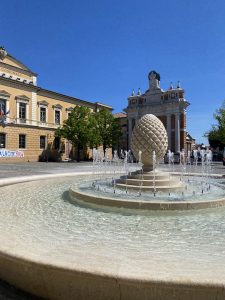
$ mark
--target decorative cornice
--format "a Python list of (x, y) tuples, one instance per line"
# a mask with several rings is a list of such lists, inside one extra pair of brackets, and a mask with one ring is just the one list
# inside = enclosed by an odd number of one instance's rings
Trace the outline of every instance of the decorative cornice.
[(5, 90), (1, 90), (0, 93), (0, 97), (3, 98), (9, 98), (11, 94), (10, 94), (6, 91)]
[(10, 69), (15, 71), (18, 72), (23, 73), (27, 75), (36, 76), (38, 76), (38, 74), (33, 72), (30, 70), (22, 69), (18, 67), (5, 63), (4, 62), (0, 60), (0, 65), (2, 65), (2, 67), (7, 68), (10, 70)]
[(64, 107), (62, 105), (58, 104), (54, 105), (52, 105), (52, 108), (55, 109), (60, 109), (60, 110)]
[(79, 99), (74, 97), (58, 93), (58, 92), (53, 91), (42, 88), (39, 86), (18, 81), (9, 78), (1, 77), (0, 75), (0, 82), (6, 83), (13, 87), (24, 88), (31, 90), (32, 92), (36, 92), (39, 96), (45, 97), (46, 95), (51, 98), (55, 100), (59, 99), (58, 100), (71, 103), (73, 104), (86, 106), (90, 108), (95, 109), (97, 105), (99, 107), (104, 107), (112, 111), (112, 107), (99, 102), (90, 102), (86, 100)]
[[(96, 102), (92, 104), (96, 104), (96, 106), (104, 107), (109, 109), (112, 110), (113, 110), (112, 106), (107, 105), (100, 102)], [(85, 100), (81, 100), (79, 101), (83, 101)], [(79, 100), (79, 99), (78, 98), (78, 100)]]
[(74, 108), (72, 107), (68, 107), (70, 108), (66, 108), (66, 111), (73, 111)]
[(30, 98), (29, 98), (25, 95), (18, 95), (20, 96), (16, 96), (15, 98), (18, 102), (18, 99), (20, 101), (29, 102)]
[(39, 101), (36, 103), (40, 106), (41, 105), (45, 106), (48, 106), (49, 103), (47, 101), (43, 100), (44, 101)]
[(36, 92), (38, 91), (38, 87), (32, 84), (30, 84), (23, 82), (17, 81), (10, 78), (2, 77), (0, 75), (0, 83), (4, 84), (6, 83), (10, 86), (16, 88), (22, 89), (23, 88), (27, 89), (27, 88), (31, 90), (33, 93), (33, 91)]

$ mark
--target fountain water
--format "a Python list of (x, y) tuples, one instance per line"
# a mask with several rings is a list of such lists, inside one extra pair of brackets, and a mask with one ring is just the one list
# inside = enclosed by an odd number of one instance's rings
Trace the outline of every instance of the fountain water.
[(142, 161), (143, 165), (141, 169), (134, 172), (129, 175), (128, 178), (121, 177), (117, 183), (117, 187), (123, 188), (138, 189), (148, 190), (153, 191), (154, 195), (156, 191), (167, 191), (173, 189), (179, 189), (183, 187), (181, 183), (176, 180), (171, 178), (168, 173), (160, 172), (156, 170), (156, 166), (158, 161), (163, 158), (168, 145), (167, 136), (165, 129), (163, 125), (160, 120), (153, 115), (146, 115), (137, 122), (133, 131), (131, 147), (134, 154), (136, 158), (140, 161), (140, 156)]
[[(223, 204), (221, 197), (224, 193), (223, 188), (214, 184), (209, 184), (209, 172), (211, 164), (211, 153), (209, 150), (205, 151), (199, 149), (194, 152), (194, 167), (197, 169), (198, 157), (201, 157), (201, 174), (197, 177), (191, 176), (191, 159), (190, 150), (187, 154), (183, 149), (180, 153), (180, 171), (178, 175), (173, 174), (174, 168), (174, 154), (169, 150), (167, 154), (170, 172), (163, 172), (157, 169), (158, 161), (163, 158), (167, 148), (167, 135), (164, 127), (159, 119), (152, 115), (145, 115), (135, 126), (133, 132), (131, 145), (132, 151), (137, 159), (136, 165), (132, 162), (131, 151), (124, 151), (121, 156), (123, 158), (124, 174), (119, 179), (114, 170), (111, 187), (104, 184), (107, 179), (103, 180), (99, 183), (100, 188), (94, 190), (86, 191), (87, 183), (71, 188), (70, 192), (71, 198), (77, 203), (93, 207), (94, 206), (120, 210), (124, 208), (139, 210), (164, 209), (190, 209), (217, 206)], [(201, 197), (204, 193), (204, 199)], [(212, 193), (211, 187), (214, 192)]]

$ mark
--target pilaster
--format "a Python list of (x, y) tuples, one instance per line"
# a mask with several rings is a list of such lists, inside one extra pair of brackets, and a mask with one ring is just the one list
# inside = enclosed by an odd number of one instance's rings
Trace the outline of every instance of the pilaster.
[(171, 150), (171, 114), (167, 114), (167, 118), (166, 122), (167, 126), (166, 124), (168, 139), (168, 149)]
[(129, 118), (128, 121), (128, 149), (132, 148), (131, 147), (131, 143), (132, 129), (132, 118)]
[(175, 116), (175, 150), (176, 152), (180, 152), (180, 113), (176, 113)]
[(36, 92), (32, 92), (31, 104), (32, 106), (32, 115), (31, 117), (32, 121), (32, 125), (36, 125), (37, 123), (37, 94)]

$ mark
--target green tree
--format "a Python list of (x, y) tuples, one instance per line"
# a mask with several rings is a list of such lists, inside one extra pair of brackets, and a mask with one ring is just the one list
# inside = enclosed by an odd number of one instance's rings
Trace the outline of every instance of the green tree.
[(214, 148), (218, 147), (222, 150), (225, 146), (225, 102), (224, 102), (221, 108), (217, 110), (215, 114), (214, 113), (214, 117), (217, 122), (217, 124), (212, 126), (211, 130), (209, 132), (205, 133), (205, 136), (208, 137), (209, 144)]
[(96, 113), (92, 115), (93, 120), (92, 121), (93, 126), (92, 127), (92, 141), (91, 143), (96, 146), (103, 145), (103, 151), (105, 152), (106, 148), (114, 146), (118, 144), (119, 139), (122, 135), (120, 126), (117, 124), (116, 120), (110, 111), (106, 109), (102, 109)]
[(63, 137), (73, 144), (72, 145), (77, 149), (77, 161), (80, 161), (80, 150), (88, 145), (89, 140), (90, 136), (90, 118), (91, 112), (89, 108), (81, 106), (76, 106), (73, 110), (69, 116), (67, 120), (65, 120), (62, 127), (57, 128), (56, 133), (55, 131), (55, 136), (62, 137)]
[(89, 138), (89, 147), (92, 148), (96, 148), (101, 145), (101, 138), (100, 133), (98, 129), (99, 127), (97, 117), (95, 112), (93, 112), (90, 116), (89, 123), (90, 127)]

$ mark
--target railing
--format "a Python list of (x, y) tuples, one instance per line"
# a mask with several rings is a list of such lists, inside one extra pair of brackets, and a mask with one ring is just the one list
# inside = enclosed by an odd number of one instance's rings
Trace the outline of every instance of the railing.
[(51, 128), (55, 129), (59, 127), (61, 125), (59, 124), (58, 124), (47, 122), (38, 121), (30, 119), (14, 118), (6, 116), (4, 124), (6, 125), (9, 124), (17, 124), (33, 126), (43, 127), (47, 128)]

